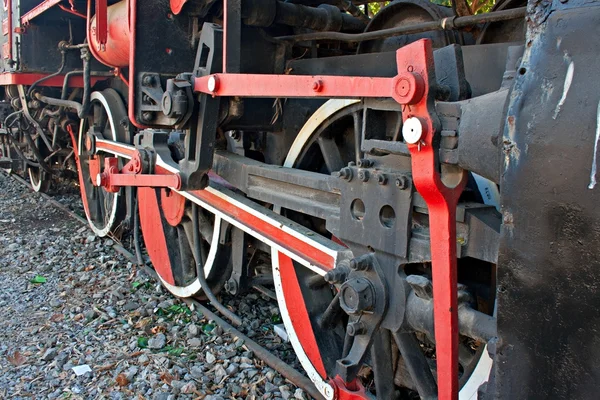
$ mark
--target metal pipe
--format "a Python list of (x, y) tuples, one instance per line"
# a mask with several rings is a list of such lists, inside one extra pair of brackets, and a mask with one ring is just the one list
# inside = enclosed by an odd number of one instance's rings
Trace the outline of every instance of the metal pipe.
[[(461, 303), (458, 308), (459, 330), (460, 334), (477, 340), (481, 342), (486, 343), (496, 336), (496, 318), (473, 309), (465, 303)], [(433, 300), (421, 298), (412, 291), (408, 297), (406, 305), (405, 320), (410, 327), (416, 331), (424, 333), (434, 342), (434, 323)]]
[(266, 363), (270, 367), (274, 369), (291, 382), (302, 389), (315, 399), (324, 400), (324, 398), (309, 379), (261, 346), (236, 329), (214, 313), (195, 300), (191, 299), (182, 299), (186, 304), (191, 305), (207, 318), (218, 324), (224, 331), (229, 333), (244, 341), (246, 347), (255, 353), (253, 354)]
[(83, 61), (83, 83), (84, 89), (83, 94), (82, 105), (78, 112), (78, 116), (81, 120), (88, 114), (91, 102), (91, 79), (90, 60), (91, 56), (88, 48), (84, 46), (81, 50), (81, 58)]
[(448, 17), (440, 20), (386, 29), (370, 32), (354, 34), (349, 33), (327, 32), (318, 32), (305, 34), (284, 36), (275, 38), (293, 43), (307, 41), (327, 40), (347, 42), (358, 42), (388, 38), (388, 37), (432, 31), (443, 30), (452, 30), (471, 26), (479, 24), (523, 18), (527, 15), (527, 7), (521, 7), (513, 9), (492, 12), (484, 14), (478, 15), (459, 17)]
[(29, 88), (27, 92), (27, 96), (28, 98), (31, 94), (34, 88), (39, 84), (47, 80), (55, 77), (61, 74), (64, 70), (66, 66), (66, 53), (64, 50), (60, 52), (62, 53), (61, 60), (61, 64), (59, 68), (55, 73), (45, 76), (42, 78), (34, 82)]
[(204, 262), (200, 259), (206, 257), (201, 257), (202, 251), (200, 240), (200, 230), (198, 214), (198, 207), (194, 202), (192, 206), (193, 241), (195, 253), (197, 272), (197, 277), (200, 283), (202, 289), (212, 305), (221, 313), (237, 326), (241, 326), (242, 322), (241, 318), (228, 309), (221, 303), (218, 300), (207, 283), (204, 268)]
[(42, 95), (38, 93), (34, 96), (39, 100), (50, 105), (69, 108), (76, 110), (79, 114), (82, 108), (82, 104), (75, 101), (58, 99)]

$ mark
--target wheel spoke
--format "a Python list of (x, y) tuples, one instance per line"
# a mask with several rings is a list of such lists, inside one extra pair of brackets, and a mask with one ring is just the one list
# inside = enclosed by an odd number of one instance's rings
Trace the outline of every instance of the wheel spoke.
[(395, 387), (393, 383), (394, 379), (394, 375), (392, 359), (391, 342), (390, 332), (386, 329), (380, 328), (375, 335), (371, 349), (371, 357), (373, 366), (373, 370), (375, 378), (375, 385), (378, 398), (385, 399), (393, 399), (394, 397)]
[(327, 168), (330, 173), (341, 170), (345, 165), (341, 155), (340, 150), (338, 146), (333, 138), (328, 138), (321, 136), (317, 140), (317, 141)]
[(362, 110), (358, 110), (352, 114), (353, 120), (354, 143), (355, 149), (355, 162), (359, 163), (358, 162), (362, 157), (361, 149), (361, 145), (363, 126)]
[(405, 364), (421, 398), (435, 398), (437, 395), (437, 385), (428, 362), (413, 333), (394, 333), (393, 336)]

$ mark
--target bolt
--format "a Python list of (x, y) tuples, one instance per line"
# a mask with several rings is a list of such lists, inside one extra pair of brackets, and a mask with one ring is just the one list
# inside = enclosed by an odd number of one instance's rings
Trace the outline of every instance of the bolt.
[(154, 84), (155, 80), (153, 76), (151, 75), (146, 75), (143, 77), (142, 84), (145, 86), (151, 86)]
[(409, 182), (408, 178), (407, 177), (402, 175), (402, 176), (397, 177), (395, 181), (395, 184), (399, 189), (404, 190), (408, 188)]
[(352, 169), (347, 167), (346, 167), (341, 170), (340, 169), (339, 176), (340, 178), (348, 181), (352, 181), (351, 180), (353, 176)]
[(377, 176), (377, 182), (381, 185), (386, 185), (388, 180), (387, 176), (384, 174), (382, 173)]
[(236, 294), (237, 292), (238, 287), (237, 282), (235, 279), (231, 278), (225, 284), (225, 289), (228, 293), (232, 294)]
[(353, 161), (352, 161), (348, 163), (348, 167), (352, 167), (356, 166), (356, 163)]
[(149, 111), (147, 111), (142, 113), (142, 117), (143, 121), (148, 122), (152, 121), (154, 117), (154, 113)]
[(367, 182), (369, 179), (369, 171), (363, 170), (359, 170), (358, 175), (359, 180), (363, 182)]
[(357, 271), (367, 271), (371, 269), (371, 265), (370, 256), (365, 257), (364, 256), (356, 258), (355, 258), (351, 260), (350, 261), (349, 265), (352, 270)]
[(323, 86), (323, 84), (321, 80), (317, 80), (313, 82), (312, 87), (313, 91), (318, 92), (319, 92), (322, 90)]
[(364, 323), (360, 321), (356, 322), (352, 322), (348, 323), (347, 327), (347, 331), (348, 335), (352, 337), (360, 335), (366, 333), (366, 327)]
[(368, 168), (372, 166), (373, 165), (373, 161), (368, 159), (360, 159), (357, 164), (358, 167), (363, 168)]
[(341, 265), (327, 272), (323, 277), (325, 281), (331, 284), (343, 283), (347, 278), (349, 271), (348, 267), (344, 265)]

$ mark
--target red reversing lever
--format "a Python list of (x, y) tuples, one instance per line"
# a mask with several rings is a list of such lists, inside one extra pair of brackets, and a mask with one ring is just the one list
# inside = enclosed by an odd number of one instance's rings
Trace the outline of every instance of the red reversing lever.
[(442, 180), (437, 154), (438, 149), (434, 147), (434, 138), (439, 129), (439, 123), (434, 108), (434, 101), (436, 84), (431, 41), (423, 38), (398, 50), (397, 55), (398, 74), (399, 79), (396, 85), (396, 100), (405, 105), (403, 111), (403, 136), (411, 153), (413, 181), (417, 189), (427, 204), (429, 213), (430, 242), (432, 266), (438, 393), (438, 400), (453, 400), (458, 398), (458, 317), (457, 310), (456, 209), (459, 198), (466, 183), (466, 173), (461, 170), (451, 174), (453, 178), (448, 187)]

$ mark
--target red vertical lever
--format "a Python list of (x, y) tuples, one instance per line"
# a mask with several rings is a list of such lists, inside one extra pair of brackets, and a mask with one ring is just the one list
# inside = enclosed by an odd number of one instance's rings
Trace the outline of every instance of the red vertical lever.
[(423, 39), (397, 50), (397, 62), (399, 74), (395, 86), (395, 99), (404, 105), (403, 114), (404, 123), (403, 135), (411, 153), (413, 182), (428, 206), (429, 216), (433, 285), (433, 293), (437, 368), (438, 400), (454, 400), (458, 398), (458, 324), (457, 307), (456, 208), (459, 197), (466, 183), (466, 175), (464, 171), (456, 174), (453, 187), (449, 187), (442, 182), (434, 139), (439, 124), (434, 108), (434, 92), (436, 85), (431, 40)]
[(98, 51), (104, 51), (108, 36), (108, 29), (107, 0), (96, 0), (96, 38), (98, 42), (99, 46)]

